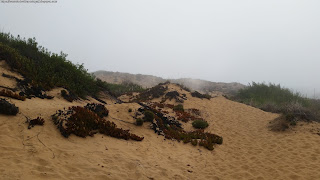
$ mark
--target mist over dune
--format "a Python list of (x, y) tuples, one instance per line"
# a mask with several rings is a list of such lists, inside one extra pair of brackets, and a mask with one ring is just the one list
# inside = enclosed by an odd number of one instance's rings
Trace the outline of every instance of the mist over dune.
[(214, 82), (198, 79), (187, 78), (171, 79), (166, 79), (159, 77), (151, 75), (134, 74), (118, 72), (104, 71), (97, 71), (93, 73), (97, 78), (110, 83), (116, 83), (120, 84), (124, 82), (131, 82), (139, 85), (146, 88), (149, 88), (161, 83), (168, 81), (179, 84), (183, 85), (192, 90), (197, 91), (204, 92), (202, 93), (218, 92), (231, 95), (236, 93), (239, 90), (245, 87), (245, 85), (238, 83), (232, 83)]
[(32, 180), (36, 179), (55, 180), (168, 180), (301, 180), (320, 180), (320, 82), (319, 78), (320, 56), (320, 0), (282, 0), (255, 1), (251, 0), (163, 0), (159, 1), (139, 0), (78, 1), (74, 0), (0, 0), (0, 180)]

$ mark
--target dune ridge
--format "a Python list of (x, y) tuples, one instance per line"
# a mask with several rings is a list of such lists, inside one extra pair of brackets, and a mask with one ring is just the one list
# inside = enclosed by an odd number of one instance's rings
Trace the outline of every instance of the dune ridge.
[[(186, 109), (193, 108), (199, 109), (203, 118), (210, 124), (206, 131), (219, 134), (224, 138), (223, 145), (216, 145), (212, 152), (202, 147), (194, 147), (190, 144), (185, 144), (159, 136), (149, 127), (150, 123), (144, 123), (142, 127), (134, 125), (135, 119), (131, 116), (141, 107), (136, 103), (119, 103), (113, 98), (103, 98), (107, 103), (106, 107), (109, 111), (109, 115), (106, 119), (114, 122), (120, 127), (127, 129), (136, 134), (146, 138), (140, 142), (122, 140), (98, 134), (93, 137), (82, 138), (72, 135), (67, 139), (60, 134), (53, 123), (50, 116), (58, 110), (72, 106), (83, 106), (90, 102), (98, 102), (92, 98), (85, 100), (78, 100), (71, 103), (62, 98), (60, 92), (62, 88), (56, 88), (46, 94), (56, 96), (52, 100), (35, 98), (23, 101), (7, 98), (7, 100), (19, 107), (20, 111), (17, 116), (10, 116), (0, 115), (0, 179), (311, 179), (320, 179), (320, 135), (320, 123), (309, 123), (299, 122), (296, 127), (286, 132), (276, 133), (268, 129), (268, 123), (280, 115), (271, 113), (239, 103), (228, 100), (221, 96), (210, 99), (201, 99), (193, 97), (187, 92), (175, 85), (169, 85), (169, 90), (174, 90), (186, 94), (187, 98), (183, 104)], [(25, 122), (27, 117), (34, 118), (41, 115), (45, 120), (44, 126), (36, 126), (29, 130)], [(0, 85), (15, 87), (15, 83), (11, 80), (0, 76)], [(0, 71), (20, 76), (7, 68), (4, 64), (0, 64)], [(183, 125), (188, 130), (192, 130), (192, 125), (187, 123)], [(127, 112), (130, 107), (134, 111), (131, 113)], [(173, 99), (171, 103), (178, 104)], [(159, 101), (159, 98), (151, 101)]]

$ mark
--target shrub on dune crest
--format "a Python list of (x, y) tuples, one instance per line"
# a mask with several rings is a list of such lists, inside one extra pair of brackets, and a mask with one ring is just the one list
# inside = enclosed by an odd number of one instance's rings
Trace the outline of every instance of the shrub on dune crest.
[(95, 78), (92, 74), (88, 73), (83, 64), (73, 64), (71, 61), (67, 60), (67, 54), (60, 52), (59, 54), (50, 52), (45, 48), (38, 45), (35, 38), (23, 39), (25, 38), (15, 37), (8, 33), (0, 33), (0, 59), (5, 60), (10, 67), (32, 81), (32, 86), (38, 88), (38, 87), (45, 90), (49, 90), (55, 87), (62, 87), (68, 90), (70, 94), (73, 94), (82, 98), (88, 95), (91, 96), (95, 96), (100, 91), (109, 91), (116, 96), (126, 92), (139, 91), (143, 90), (143, 88), (132, 83), (126, 83), (119, 85), (110, 84), (95, 79)]
[(309, 120), (319, 121), (319, 115), (317, 115), (317, 112), (320, 112), (320, 105), (317, 105), (313, 100), (303, 97), (298, 93), (292, 93), (289, 89), (281, 87), (280, 85), (260, 83), (254, 82), (245, 88), (240, 90), (235, 96), (230, 99), (253, 106), (261, 109), (265, 111), (276, 113), (281, 113), (286, 116), (290, 116), (296, 119)]

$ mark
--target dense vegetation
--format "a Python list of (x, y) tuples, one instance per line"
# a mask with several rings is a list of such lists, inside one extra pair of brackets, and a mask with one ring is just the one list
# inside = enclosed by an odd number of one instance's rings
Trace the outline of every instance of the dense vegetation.
[(297, 119), (310, 120), (319, 120), (319, 116), (318, 113), (320, 109), (319, 103), (317, 101), (313, 100), (303, 97), (298, 93), (294, 93), (288, 89), (284, 88), (279, 85), (272, 84), (258, 83), (254, 82), (245, 88), (240, 90), (232, 99), (237, 101), (243, 103), (256, 107), (269, 112), (280, 113), (287, 117), (288, 121), (297, 121)]
[[(155, 133), (165, 136), (166, 139), (174, 139), (178, 141), (182, 141), (185, 143), (190, 143), (194, 146), (197, 146), (199, 143), (199, 146), (203, 146), (209, 150), (213, 150), (214, 148), (214, 144), (222, 144), (224, 139), (220, 136), (208, 132), (204, 132), (204, 130), (203, 129), (189, 132), (185, 131), (182, 127), (182, 125), (177, 119), (167, 116), (165, 112), (163, 111), (157, 110), (153, 105), (149, 106), (146, 104), (140, 102), (139, 105), (143, 106), (137, 110), (146, 114), (146, 112), (151, 112), (154, 116), (153, 115), (154, 120), (152, 122), (152, 126), (151, 126)], [(162, 106), (166, 106), (163, 103)], [(174, 108), (173, 104), (171, 107)], [(178, 112), (183, 112), (181, 111), (175, 111)], [(161, 104), (157, 104), (156, 106), (157, 106)]]
[(15, 37), (7, 33), (0, 33), (0, 60), (5, 60), (11, 68), (22, 74), (22, 75), (31, 80), (32, 84), (31, 85), (45, 90), (49, 90), (54, 87), (61, 87), (65, 88), (77, 96), (84, 97), (87, 95), (95, 95), (102, 90), (107, 90), (117, 95), (126, 92), (131, 92), (136, 90), (143, 89), (139, 86), (130, 84), (118, 85), (103, 83), (100, 81), (96, 81), (94, 76), (86, 71), (83, 65), (75, 64), (65, 58), (68, 55), (62, 52), (59, 54), (50, 52), (45, 48), (38, 45), (35, 38), (24, 39), (19, 36)]
[(94, 134), (99, 133), (109, 136), (121, 139), (129, 140), (130, 139), (137, 141), (142, 141), (145, 137), (140, 137), (136, 135), (129, 132), (129, 130), (125, 130), (121, 128), (118, 128), (116, 124), (103, 118), (103, 117), (108, 116), (108, 111), (103, 105), (97, 104), (88, 104), (84, 107), (76, 106), (71, 107), (68, 109), (60, 110), (53, 114), (52, 117), (54, 123), (60, 131), (63, 136), (67, 138), (72, 134), (81, 137), (93, 136)]
[(248, 85), (246, 88), (239, 90), (239, 91), (235, 97), (237, 100), (241, 101), (246, 104), (249, 104), (254, 106), (261, 107), (267, 104), (271, 103), (275, 105), (280, 106), (293, 102), (295, 102), (300, 103), (302, 106), (306, 107), (309, 105), (309, 101), (298, 93), (294, 93), (288, 89), (284, 88), (279, 85), (272, 84), (258, 83), (253, 82), (253, 83)]
[(102, 91), (105, 90), (112, 94), (112, 95), (117, 97), (123, 94), (133, 92), (141, 92), (145, 90), (145, 89), (138, 85), (130, 82), (124, 82), (120, 84), (115, 84), (109, 83), (102, 81), (99, 79), (96, 80), (97, 85)]

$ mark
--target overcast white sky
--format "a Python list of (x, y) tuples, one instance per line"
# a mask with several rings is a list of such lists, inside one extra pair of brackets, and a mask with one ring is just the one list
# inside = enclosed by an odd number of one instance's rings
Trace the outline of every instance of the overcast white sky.
[(69, 59), (75, 63), (83, 63), (90, 71), (103, 70), (156, 75), (166, 78), (175, 78), (188, 77), (223, 82), (239, 82), (245, 84), (252, 81), (280, 83), (285, 86), (313, 96), (314, 87), (320, 98), (320, 80), (319, 76), (320, 60), (320, 0), (189, 0), (103, 0), (99, 1), (77, 0), (59, 0), (54, 4), (0, 3), (0, 30), (25, 37), (36, 37), (39, 43), (54, 52), (62, 51), (69, 54)]

